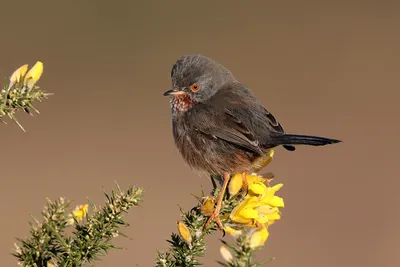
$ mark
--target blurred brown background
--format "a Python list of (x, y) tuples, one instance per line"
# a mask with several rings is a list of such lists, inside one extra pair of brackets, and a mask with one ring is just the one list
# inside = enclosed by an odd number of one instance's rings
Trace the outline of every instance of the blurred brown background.
[[(24, 134), (15, 124), (0, 125), (2, 157), (1, 163), (0, 198), (2, 205), (0, 256), (2, 266), (14, 266), (16, 260), (10, 255), (15, 237), (25, 237), (28, 233), (29, 213), (38, 217), (46, 196), (53, 199), (62, 196), (75, 200), (76, 204), (85, 202), (87, 197), (100, 205), (103, 200), (102, 187), (109, 191), (117, 180), (122, 187), (134, 184), (146, 188), (145, 202), (126, 217), (132, 226), (123, 231), (134, 239), (119, 238), (117, 244), (129, 249), (113, 251), (97, 266), (153, 266), (157, 249), (164, 250), (169, 246), (165, 241), (176, 228), (179, 212), (178, 204), (187, 209), (196, 203), (191, 193), (199, 193), (201, 184), (207, 191), (212, 187), (206, 177), (199, 177), (185, 165), (173, 144), (168, 100), (161, 95), (170, 85), (170, 68), (181, 55), (199, 53), (217, 60), (233, 72), (239, 80), (248, 85), (290, 132), (327, 136), (344, 140), (342, 144), (322, 148), (300, 147), (293, 154), (279, 148), (269, 170), (275, 172), (276, 180), (285, 184), (281, 192), (286, 201), (283, 219), (272, 227), (268, 247), (257, 255), (263, 259), (274, 255), (277, 259), (268, 266), (399, 266), (400, 229), (398, 159), (400, 127), (398, 123), (400, 87), (400, 1), (333, 1), (329, 3), (302, 1), (235, 2), (231, 1), (82, 1), (5, 1), (1, 2), (0, 30), (2, 37), (0, 47), (0, 75), (5, 78), (22, 64), (44, 61), (45, 71), (39, 84), (56, 95), (37, 105), (43, 114), (33, 117), (19, 113), (20, 120), (27, 130)], [(209, 247), (204, 263), (208, 266), (216, 266), (215, 260), (220, 260), (218, 235), (209, 239)]]

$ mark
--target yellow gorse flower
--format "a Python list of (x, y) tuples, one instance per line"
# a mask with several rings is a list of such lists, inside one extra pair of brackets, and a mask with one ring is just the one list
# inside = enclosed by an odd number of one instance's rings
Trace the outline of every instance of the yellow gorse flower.
[(75, 208), (69, 215), (69, 217), (68, 224), (70, 225), (74, 223), (74, 218), (78, 221), (84, 220), (82, 219), (86, 216), (88, 209), (88, 204), (83, 204), (85, 205), (80, 205)]
[(214, 210), (215, 200), (211, 198), (207, 197), (206, 199), (201, 206), (201, 211), (204, 216), (209, 216)]
[(189, 244), (192, 242), (192, 239), (189, 228), (181, 221), (178, 221), (177, 224), (177, 226), (179, 234), (183, 240)]
[[(271, 187), (266, 185), (266, 179), (255, 174), (245, 176), (248, 184), (247, 196), (234, 208), (230, 214), (230, 218), (233, 223), (243, 227), (257, 228), (251, 231), (249, 247), (254, 248), (263, 245), (269, 236), (268, 227), (270, 225), (281, 218), (281, 215), (279, 209), (284, 207), (284, 203), (283, 199), (275, 194), (282, 188), (283, 184), (278, 184)], [(232, 182), (231, 191), (236, 193), (240, 190), (241, 182), (243, 179), (241, 174), (237, 174), (231, 179), (237, 179)], [(227, 226), (229, 227), (225, 227), (225, 233), (235, 236), (240, 232), (233, 227)]]
[(40, 78), (43, 72), (43, 63), (39, 61), (37, 61), (35, 65), (28, 71), (28, 64), (26, 64), (22, 66), (16, 70), (14, 72), (10, 77), (10, 80), (9, 85), (7, 90), (11, 89), (14, 85), (18, 83), (23, 79), (23, 84), (30, 89), (33, 88), (33, 87)]
[(15, 72), (11, 75), (10, 79), (10, 83), (14, 83), (13, 84), (20, 82), (21, 78), (23, 78), (27, 72), (28, 68), (28, 64), (26, 64), (14, 71)]
[(242, 174), (238, 173), (239, 174), (234, 175), (230, 180), (228, 187), (228, 191), (231, 196), (236, 194), (239, 192), (243, 185), (243, 181)]
[(33, 87), (40, 78), (43, 72), (43, 63), (39, 61), (37, 61), (35, 65), (29, 70), (25, 77), (24, 81), (24, 85), (25, 85), (29, 88), (33, 88)]
[(268, 230), (266, 226), (261, 227), (263, 228), (258, 229), (251, 234), (250, 241), (250, 245), (249, 243), (250, 248), (255, 248), (263, 245), (266, 241), (269, 235), (269, 234)]
[(248, 189), (248, 195), (251, 196), (259, 196), (265, 194), (267, 191), (267, 187), (264, 183), (264, 181), (255, 180), (253, 183), (249, 184)]
[[(243, 174), (239, 173), (233, 176), (230, 180), (228, 187), (229, 193), (231, 196), (236, 194), (242, 189), (243, 185)], [(256, 190), (257, 185), (261, 185), (265, 186), (264, 182), (265, 184), (266, 179), (265, 179), (260, 176), (256, 174), (250, 174), (246, 175), (246, 181), (249, 188), (249, 190)]]
[(230, 216), (231, 220), (237, 223), (245, 225), (245, 226), (254, 227), (258, 226), (259, 224), (272, 223), (275, 221), (280, 219), (279, 207), (284, 207), (283, 199), (274, 195), (283, 185), (279, 184), (269, 188), (263, 184), (256, 182), (249, 186), (249, 193), (245, 198), (239, 205), (234, 208)]
[(225, 261), (230, 262), (233, 260), (233, 256), (232, 254), (226, 246), (221, 246), (220, 249), (220, 253), (222, 257)]
[(20, 82), (21, 80), (25, 75), (28, 69), (28, 64), (26, 64), (20, 67), (16, 70), (13, 73), (10, 77), (9, 85), (7, 89), (7, 91), (11, 89), (15, 84)]
[(283, 198), (276, 196), (275, 195), (276, 192), (279, 191), (283, 184), (278, 184), (272, 187), (267, 187), (266, 190), (265, 194), (262, 196), (260, 201), (264, 204), (266, 204), (274, 207), (283, 208), (284, 206), (284, 202)]
[(265, 183), (266, 180), (262, 177), (256, 174), (248, 174), (246, 177), (247, 182), (250, 187), (253, 184), (258, 182), (259, 183)]
[(225, 229), (224, 230), (226, 234), (236, 237), (240, 235), (242, 232), (239, 230), (234, 229), (233, 227), (227, 226), (223, 228)]

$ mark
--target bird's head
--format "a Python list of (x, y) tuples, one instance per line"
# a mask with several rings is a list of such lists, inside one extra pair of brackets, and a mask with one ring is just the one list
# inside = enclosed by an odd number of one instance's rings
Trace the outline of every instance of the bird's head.
[(231, 72), (218, 63), (204, 56), (198, 55), (190, 55), (188, 56), (182, 56), (173, 66), (171, 72), (172, 88), (164, 93), (164, 96), (171, 96), (171, 101), (170, 102), (172, 111), (173, 113), (185, 112), (195, 105), (206, 101), (211, 97), (227, 82), (235, 81), (235, 79)]

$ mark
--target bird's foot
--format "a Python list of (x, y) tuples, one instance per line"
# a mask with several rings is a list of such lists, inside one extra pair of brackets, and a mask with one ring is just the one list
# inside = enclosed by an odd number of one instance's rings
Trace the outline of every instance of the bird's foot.
[(219, 208), (217, 207), (212, 213), (208, 219), (204, 227), (207, 228), (208, 228), (209, 224), (215, 219), (215, 223), (217, 224), (218, 229), (222, 231), (224, 227), (223, 226), (220, 217), (220, 206)]

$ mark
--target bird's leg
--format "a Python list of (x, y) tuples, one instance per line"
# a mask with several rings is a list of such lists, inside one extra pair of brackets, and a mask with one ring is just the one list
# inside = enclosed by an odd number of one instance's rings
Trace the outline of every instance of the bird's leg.
[(242, 187), (244, 189), (246, 189), (248, 185), (247, 179), (248, 171), (244, 171), (243, 173), (242, 171), (242, 182), (243, 180)]
[(223, 228), (220, 218), (220, 212), (223, 200), (226, 190), (228, 183), (230, 179), (230, 175), (229, 173), (225, 173), (224, 175), (224, 179), (220, 194), (219, 195), (218, 200), (215, 208), (213, 212), (207, 221), (205, 225), (205, 228), (209, 227), (208, 226), (215, 217), (215, 219), (216, 223), (221, 231)]

